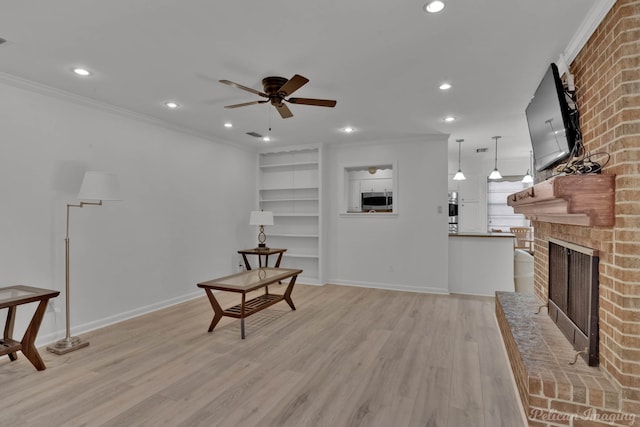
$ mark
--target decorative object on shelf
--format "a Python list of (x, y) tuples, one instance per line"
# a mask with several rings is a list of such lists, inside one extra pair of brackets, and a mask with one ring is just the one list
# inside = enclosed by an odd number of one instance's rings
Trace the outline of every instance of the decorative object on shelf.
[(494, 169), (491, 173), (488, 178), (494, 180), (501, 179), (502, 177), (497, 167), (497, 149), (498, 139), (502, 137), (500, 136), (494, 136), (493, 139), (495, 139), (495, 158)]
[(527, 169), (526, 175), (523, 177), (522, 182), (523, 183), (533, 183), (534, 181), (533, 177), (530, 172), (533, 168), (532, 165), (532, 151), (530, 151), (529, 162), (530, 169)]
[(259, 225), (258, 243), (259, 241), (258, 248), (265, 249), (269, 249), (266, 245), (266, 236), (264, 232), (264, 225), (274, 225), (273, 212), (269, 211), (251, 211), (249, 225)]
[(454, 175), (453, 180), (465, 180), (466, 178), (461, 170), (461, 143), (465, 140), (463, 139), (457, 139), (456, 142), (458, 142), (459, 147), (458, 152), (458, 165), (459, 167), (457, 173)]
[(78, 196), (78, 200), (93, 200), (97, 202), (84, 202), (82, 201), (78, 204), (67, 204), (65, 246), (65, 289), (66, 311), (66, 337), (58, 341), (52, 346), (48, 346), (47, 350), (53, 353), (60, 355), (88, 346), (90, 342), (81, 340), (79, 337), (71, 337), (70, 328), (70, 297), (69, 274), (70, 259), (69, 240), (69, 227), (70, 207), (77, 207), (81, 208), (86, 205), (96, 205), (101, 206), (103, 201), (117, 201), (121, 200), (118, 178), (115, 174), (111, 173), (92, 171), (87, 171), (84, 176)]

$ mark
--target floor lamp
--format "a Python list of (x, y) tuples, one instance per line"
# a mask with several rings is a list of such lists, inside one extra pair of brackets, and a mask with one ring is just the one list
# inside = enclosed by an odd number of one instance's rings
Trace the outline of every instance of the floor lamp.
[(66, 320), (66, 337), (58, 341), (52, 346), (48, 346), (47, 350), (53, 353), (60, 355), (88, 346), (90, 342), (81, 340), (79, 337), (71, 337), (70, 328), (70, 307), (69, 268), (70, 262), (69, 239), (69, 220), (70, 208), (75, 207), (81, 208), (86, 205), (96, 205), (101, 206), (103, 201), (110, 201), (121, 200), (119, 197), (119, 183), (116, 175), (111, 173), (89, 171), (85, 173), (78, 196), (79, 200), (92, 200), (92, 202), (86, 202), (82, 201), (78, 204), (67, 204), (65, 244), (65, 286)]

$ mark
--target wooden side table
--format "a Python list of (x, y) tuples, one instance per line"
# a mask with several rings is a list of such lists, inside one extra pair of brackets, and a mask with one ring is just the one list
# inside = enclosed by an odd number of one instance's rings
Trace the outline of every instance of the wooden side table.
[[(275, 264), (274, 268), (279, 268), (282, 259), (283, 253), (287, 251), (287, 249), (277, 248), (253, 248), (249, 249), (239, 250), (238, 253), (242, 255), (245, 265), (247, 271), (252, 270), (251, 266), (247, 258), (247, 255), (257, 255), (259, 268), (268, 267), (268, 263), (269, 255), (279, 254)], [(265, 259), (264, 266), (262, 263), (262, 255)]]
[[(4, 335), (0, 342), (0, 356), (4, 355), (8, 355), (11, 361), (17, 360), (17, 351), (21, 351), (28, 360), (35, 366), (37, 370), (44, 370), (46, 367), (35, 346), (35, 340), (45, 313), (49, 299), (59, 296), (59, 291), (19, 285), (0, 288), (0, 309), (8, 308), (7, 318), (4, 330)], [(14, 340), (13, 335), (15, 320), (16, 306), (26, 304), (33, 302), (39, 302), (30, 322), (20, 342)]]

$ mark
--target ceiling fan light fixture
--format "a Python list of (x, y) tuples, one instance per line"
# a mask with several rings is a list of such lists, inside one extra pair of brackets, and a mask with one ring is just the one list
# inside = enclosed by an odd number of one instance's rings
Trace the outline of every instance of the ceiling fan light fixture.
[(452, 122), (453, 122), (457, 119), (453, 116), (446, 116), (444, 119), (444, 121), (449, 123)]
[(173, 101), (168, 101), (164, 103), (165, 106), (170, 109), (175, 109), (179, 107), (179, 104)]
[(271, 140), (272, 139), (268, 136), (265, 136), (261, 139), (265, 142), (270, 142)]
[(424, 10), (429, 13), (437, 13), (443, 10), (445, 6), (444, 2), (439, 0), (428, 1), (424, 6)]
[(345, 133), (351, 133), (355, 131), (356, 130), (352, 127), (348, 126), (343, 129)]
[(443, 82), (439, 87), (440, 90), (447, 90), (451, 88), (453, 86), (449, 83), (447, 82)]

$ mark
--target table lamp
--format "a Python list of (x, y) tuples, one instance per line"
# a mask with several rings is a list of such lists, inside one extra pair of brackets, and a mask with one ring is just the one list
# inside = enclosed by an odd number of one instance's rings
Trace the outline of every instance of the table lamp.
[(266, 246), (266, 236), (264, 232), (264, 225), (274, 225), (273, 213), (269, 211), (251, 211), (249, 225), (257, 225), (261, 228), (259, 228), (258, 240), (259, 244), (257, 249), (269, 249)]
[(69, 239), (69, 217), (71, 207), (77, 207), (81, 208), (85, 205), (102, 205), (102, 201), (114, 201), (121, 200), (119, 194), (119, 184), (116, 174), (92, 171), (87, 171), (84, 176), (78, 196), (79, 200), (93, 200), (93, 202), (84, 202), (82, 201), (78, 204), (67, 204), (65, 244), (65, 287), (66, 321), (66, 337), (58, 341), (52, 346), (48, 346), (47, 350), (53, 353), (60, 355), (88, 346), (90, 342), (81, 340), (79, 337), (71, 337), (70, 328), (70, 303), (69, 270), (70, 262)]

